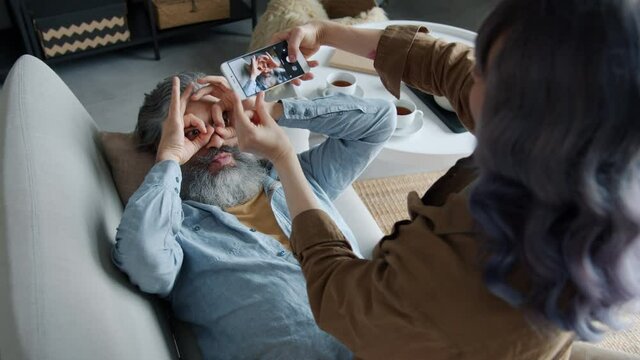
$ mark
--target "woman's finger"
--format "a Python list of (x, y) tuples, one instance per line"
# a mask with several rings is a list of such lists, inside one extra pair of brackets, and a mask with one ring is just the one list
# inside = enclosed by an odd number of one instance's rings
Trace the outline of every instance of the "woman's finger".
[(314, 60), (310, 60), (308, 61), (307, 62), (307, 63), (311, 69), (312, 68), (317, 67), (319, 65), (319, 61)]
[(293, 29), (289, 34), (288, 41), (288, 62), (295, 62), (300, 55), (300, 47), (301, 43), (304, 38), (304, 33), (299, 26)]
[(289, 39), (289, 36), (291, 29), (289, 29), (287, 30), (278, 32), (272, 36), (271, 41), (273, 43), (277, 43)]
[(301, 76), (299, 79), (305, 81), (312, 80), (314, 78), (314, 74), (310, 72), (308, 72)]
[(262, 125), (269, 126), (275, 124), (275, 120), (271, 116), (268, 111), (264, 100), (265, 96), (264, 92), (258, 92), (256, 99), (256, 111), (260, 119)]

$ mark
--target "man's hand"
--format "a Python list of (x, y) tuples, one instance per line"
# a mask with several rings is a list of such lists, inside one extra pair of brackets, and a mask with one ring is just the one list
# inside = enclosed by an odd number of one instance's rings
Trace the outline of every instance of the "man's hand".
[[(233, 146), (237, 145), (237, 132), (235, 128), (233, 119), (230, 114), (234, 107), (234, 102), (237, 96), (230, 88), (226, 81), (219, 81), (221, 77), (213, 76), (208, 76), (197, 81), (201, 84), (208, 83), (207, 88), (200, 89), (196, 94), (191, 97), (192, 100), (198, 100), (206, 96), (212, 96), (216, 102), (212, 105), (211, 110), (212, 117), (216, 134), (213, 136), (211, 141), (216, 142), (219, 137), (220, 145), (212, 144), (217, 147), (221, 146), (223, 140), (226, 145)], [(251, 97), (241, 101), (241, 104), (247, 117), (252, 118), (256, 112), (256, 97)], [(281, 117), (283, 113), (283, 106), (279, 103), (269, 103), (263, 102), (263, 106), (272, 117), (277, 119)]]
[(261, 68), (260, 70), (258, 61), (255, 56), (253, 56), (249, 67), (249, 71), (251, 80), (255, 80), (259, 74), (260, 75), (262, 73)]
[[(197, 80), (198, 84), (207, 84), (191, 96), (191, 101), (198, 101), (204, 98), (209, 98), (213, 104), (211, 107), (211, 114), (215, 133), (212, 137), (211, 141), (215, 147), (219, 147), (225, 144), (231, 146), (237, 145), (235, 129), (229, 125), (227, 110), (232, 105), (225, 103), (222, 99), (222, 94), (231, 90), (227, 80), (221, 76), (206, 76)], [(254, 99), (243, 101), (243, 105), (248, 109), (253, 109), (254, 105)]]
[(275, 164), (295, 154), (293, 147), (285, 133), (270, 114), (267, 105), (264, 100), (264, 92), (259, 92), (256, 98), (256, 110), (247, 112), (243, 108), (238, 96), (231, 91), (228, 95), (228, 99), (233, 105), (230, 115), (238, 136), (238, 143), (240, 150), (252, 153), (265, 158), (271, 161)]
[(180, 93), (180, 82), (178, 77), (173, 78), (171, 101), (168, 115), (163, 124), (162, 129), (162, 133), (156, 157), (156, 161), (173, 160), (177, 162), (181, 165), (188, 161), (193, 155), (209, 142), (214, 132), (214, 128), (192, 114), (185, 115), (186, 107), (193, 90), (193, 85), (189, 84), (182, 95)]

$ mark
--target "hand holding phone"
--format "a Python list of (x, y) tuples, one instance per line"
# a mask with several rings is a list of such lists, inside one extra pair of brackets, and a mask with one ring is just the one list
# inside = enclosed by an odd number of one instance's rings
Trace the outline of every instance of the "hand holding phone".
[(231, 88), (243, 99), (254, 96), (259, 92), (268, 90), (298, 78), (309, 72), (310, 68), (309, 65), (303, 57), (294, 62), (288, 62), (288, 45), (286, 41), (282, 41), (228, 61), (221, 65), (221, 70), (223, 74), (228, 81)]

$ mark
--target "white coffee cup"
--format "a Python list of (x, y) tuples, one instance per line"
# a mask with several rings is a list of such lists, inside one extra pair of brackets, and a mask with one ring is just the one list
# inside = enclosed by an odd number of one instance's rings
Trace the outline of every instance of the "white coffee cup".
[(450, 103), (446, 97), (442, 96), (434, 96), (434, 99), (437, 104), (444, 109), (449, 111), (454, 112), (452, 105)]
[(410, 126), (413, 122), (417, 114), (421, 117), (423, 116), (423, 112), (421, 110), (417, 110), (415, 103), (405, 99), (395, 100), (395, 104), (397, 116), (397, 124), (396, 128), (401, 129)]
[(327, 78), (327, 85), (328, 93), (332, 94), (337, 93), (341, 93), (349, 95), (353, 95), (355, 93), (357, 85), (357, 78), (353, 74), (345, 72), (336, 72), (330, 74)]

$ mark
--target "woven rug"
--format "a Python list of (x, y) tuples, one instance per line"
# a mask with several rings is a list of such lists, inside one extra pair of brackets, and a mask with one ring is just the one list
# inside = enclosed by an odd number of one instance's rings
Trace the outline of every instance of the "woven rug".
[[(445, 172), (433, 172), (366, 180), (354, 182), (353, 187), (367, 207), (384, 233), (389, 234), (395, 222), (408, 218), (407, 205), (407, 194), (412, 191), (416, 191), (421, 196)], [(631, 325), (627, 330), (608, 335), (605, 339), (594, 345), (608, 349), (622, 351), (627, 353), (640, 355), (640, 314), (629, 315), (627, 319)]]

